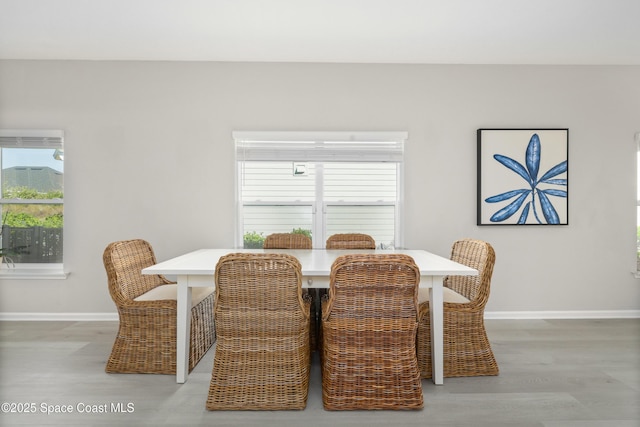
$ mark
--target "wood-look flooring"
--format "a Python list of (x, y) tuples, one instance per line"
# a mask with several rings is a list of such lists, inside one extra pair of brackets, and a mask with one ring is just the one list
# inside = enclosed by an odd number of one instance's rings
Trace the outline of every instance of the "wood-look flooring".
[[(422, 380), (426, 407), (419, 411), (358, 411), (332, 412), (323, 410), (319, 362), (314, 356), (307, 409), (300, 411), (206, 411), (205, 406), (213, 360), (214, 348), (209, 351), (190, 375), (186, 384), (177, 384), (173, 375), (105, 374), (104, 369), (117, 329), (117, 322), (0, 322), (0, 400), (3, 404), (0, 425), (7, 426), (33, 425), (128, 426), (140, 425), (199, 426), (374, 426), (575, 427), (640, 427), (640, 319), (608, 319), (604, 320), (490, 320), (485, 323), (500, 369), (500, 375), (495, 377), (448, 378), (443, 386), (436, 386), (429, 380)], [(47, 409), (59, 410), (70, 407), (73, 412), (45, 414)], [(106, 412), (91, 413), (79, 412), (93, 409)], [(5, 413), (6, 408), (23, 411)]]

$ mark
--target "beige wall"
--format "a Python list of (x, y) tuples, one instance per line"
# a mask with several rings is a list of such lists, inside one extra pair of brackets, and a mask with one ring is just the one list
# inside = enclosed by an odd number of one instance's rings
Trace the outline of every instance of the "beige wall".
[[(35, 281), (2, 280), (0, 287), (0, 313), (115, 313), (115, 308), (109, 297), (101, 258), (103, 249), (110, 241), (141, 237), (153, 243), (159, 261), (200, 247), (226, 247), (234, 244), (234, 176), (232, 130), (373, 130), (409, 131), (406, 149), (406, 183), (405, 247), (424, 248), (448, 257), (451, 241), (465, 236), (489, 240), (498, 252), (488, 311), (498, 316), (514, 312), (587, 312), (640, 311), (640, 283), (630, 272), (635, 269), (635, 202), (636, 146), (633, 135), (640, 130), (640, 66), (481, 66), (136, 62), (0, 61), (0, 128), (59, 128), (65, 130), (65, 265), (71, 273), (67, 280)], [(569, 127), (570, 202), (568, 227), (476, 227), (476, 129), (483, 127)]]

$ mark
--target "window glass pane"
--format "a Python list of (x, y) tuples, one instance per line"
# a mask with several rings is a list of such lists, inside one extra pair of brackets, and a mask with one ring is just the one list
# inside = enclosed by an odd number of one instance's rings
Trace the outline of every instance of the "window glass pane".
[[(314, 133), (305, 134), (282, 132), (276, 133), (234, 132), (238, 170), (237, 181), (239, 207), (238, 211), (239, 237), (244, 236), (244, 244), (254, 245), (254, 240), (261, 244), (265, 236), (273, 232), (290, 232), (297, 229), (314, 231), (314, 247), (322, 247), (329, 234), (361, 232), (372, 235), (380, 247), (402, 245), (402, 236), (394, 234), (400, 229), (396, 216), (402, 209), (401, 182), (398, 178), (401, 173), (405, 133), (356, 133), (347, 135)], [(304, 209), (305, 220), (301, 220), (296, 209)]]
[(13, 263), (63, 263), (63, 229), (62, 225), (63, 209), (62, 204), (16, 204), (12, 205), (3, 205), (5, 223), (2, 228), (2, 246), (3, 250)]
[(326, 232), (327, 236), (339, 233), (363, 233), (371, 235), (375, 239), (377, 248), (386, 248), (395, 246), (394, 238), (395, 228), (395, 207), (386, 205), (328, 205), (326, 208)]
[(315, 168), (313, 163), (275, 162), (253, 162), (241, 162), (241, 193), (243, 201), (260, 201), (264, 202), (275, 201), (282, 202), (313, 201), (315, 197)]
[(245, 205), (243, 208), (243, 239), (245, 248), (256, 247), (262, 247), (264, 237), (272, 233), (281, 233), (300, 232), (311, 237), (312, 223), (313, 221), (311, 205), (295, 205), (291, 206), (283, 205)]
[[(0, 207), (2, 220), (1, 249), (0, 254), (7, 257), (14, 263), (62, 263), (63, 251), (63, 206), (61, 202), (63, 198), (63, 155), (61, 149), (45, 148), (1, 147), (0, 152), (2, 200)], [(27, 200), (32, 203), (23, 203)]]
[(20, 148), (4, 147), (2, 151), (2, 183), (3, 197), (8, 198), (16, 196), (10, 192), (17, 189), (32, 190), (31, 193), (24, 191), (20, 194), (20, 198), (47, 198), (44, 194), (59, 191), (58, 198), (62, 198), (63, 184), (63, 163), (60, 150), (47, 148)]
[(385, 201), (396, 202), (397, 163), (324, 163), (324, 201), (333, 201), (372, 202)]

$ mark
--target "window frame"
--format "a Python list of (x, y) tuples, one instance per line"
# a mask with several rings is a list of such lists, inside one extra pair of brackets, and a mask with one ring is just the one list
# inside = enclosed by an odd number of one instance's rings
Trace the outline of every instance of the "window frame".
[(640, 238), (638, 233), (638, 229), (640, 226), (640, 132), (636, 132), (634, 135), (634, 141), (635, 139), (637, 153), (636, 158), (636, 172), (637, 184), (636, 188), (637, 198), (637, 208), (636, 213), (637, 217), (636, 226), (636, 239), (637, 243), (636, 248), (636, 269), (634, 274), (636, 278), (640, 278)]
[(247, 202), (246, 205), (312, 205), (312, 228), (314, 248), (324, 248), (326, 237), (326, 206), (331, 205), (351, 206), (368, 205), (395, 205), (394, 247), (402, 247), (404, 242), (403, 212), (404, 208), (404, 144), (408, 137), (408, 132), (403, 131), (363, 132), (346, 132), (236, 131), (232, 133), (235, 146), (235, 165), (236, 171), (235, 188), (236, 206), (235, 243), (236, 247), (243, 247), (243, 203), (241, 194), (242, 170), (241, 164), (245, 161), (271, 161), (314, 162), (320, 165), (331, 162), (364, 162), (368, 163), (385, 162), (396, 162), (396, 201), (365, 202), (359, 201), (323, 201), (321, 188), (316, 188), (316, 199), (311, 202)]
[[(64, 131), (60, 130), (0, 129), (0, 148), (28, 148), (59, 149), (62, 153), (64, 149)], [(66, 279), (68, 275), (64, 270), (64, 259), (61, 262), (51, 263), (5, 263), (0, 266), (0, 278), (5, 279)], [(0, 206), (25, 204), (38, 205), (61, 205), (64, 212), (64, 198), (48, 199), (5, 199), (0, 191)], [(62, 242), (64, 258), (64, 238)]]

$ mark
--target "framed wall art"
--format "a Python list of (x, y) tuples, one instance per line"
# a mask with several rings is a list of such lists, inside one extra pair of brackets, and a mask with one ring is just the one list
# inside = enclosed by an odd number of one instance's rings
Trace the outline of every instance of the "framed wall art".
[(477, 173), (477, 225), (568, 225), (568, 129), (477, 129)]

